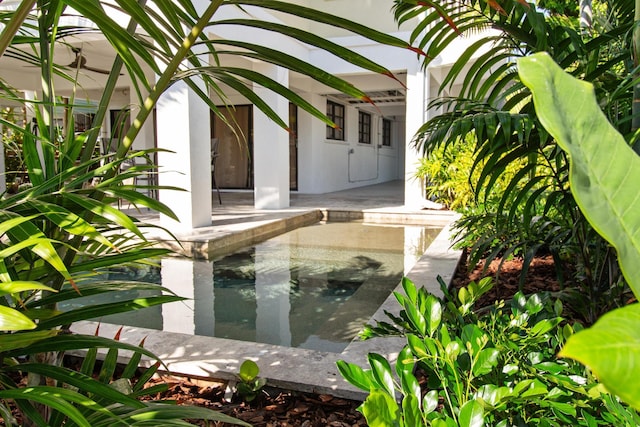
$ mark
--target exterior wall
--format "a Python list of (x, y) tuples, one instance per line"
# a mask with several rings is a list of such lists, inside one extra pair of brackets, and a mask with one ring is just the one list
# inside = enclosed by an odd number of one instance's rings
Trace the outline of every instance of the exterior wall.
[[(299, 112), (299, 128), (298, 151), (299, 171), (298, 184), (300, 193), (310, 193), (315, 194), (336, 191), (401, 179), (400, 160), (404, 140), (401, 128), (404, 124), (400, 121), (392, 121), (392, 147), (382, 147), (382, 117), (372, 112), (372, 144), (362, 144), (358, 142), (358, 109), (347, 106), (346, 111), (345, 141), (326, 139), (326, 125), (305, 112)], [(316, 107), (324, 112), (327, 98), (318, 94), (307, 97), (312, 99)]]

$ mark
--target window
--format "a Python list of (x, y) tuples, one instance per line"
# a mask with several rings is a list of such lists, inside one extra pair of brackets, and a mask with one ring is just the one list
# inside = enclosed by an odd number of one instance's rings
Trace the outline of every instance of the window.
[(391, 139), (392, 121), (387, 119), (383, 119), (382, 128), (382, 145), (385, 146), (390, 147), (391, 145)]
[(360, 111), (359, 114), (359, 135), (358, 142), (367, 144), (371, 144), (371, 115), (367, 113)]
[(327, 116), (331, 121), (337, 125), (337, 128), (333, 128), (327, 125), (326, 134), (326, 138), (329, 139), (340, 140), (344, 140), (345, 109), (346, 108), (342, 105), (331, 101), (327, 101)]

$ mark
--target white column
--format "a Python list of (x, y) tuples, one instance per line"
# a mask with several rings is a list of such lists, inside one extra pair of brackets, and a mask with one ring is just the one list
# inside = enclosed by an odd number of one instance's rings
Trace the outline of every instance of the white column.
[[(254, 106), (253, 113), (254, 167), (255, 209), (279, 209), (289, 207), (289, 134), (281, 128), (258, 109)], [(289, 113), (289, 103), (286, 99), (263, 87), (255, 85), (254, 90), (287, 124)], [(254, 70), (277, 81), (288, 87), (289, 75), (288, 70), (273, 65), (260, 63), (254, 66)]]
[(425, 122), (428, 99), (428, 89), (427, 72), (423, 70), (417, 60), (413, 67), (407, 69), (406, 121), (406, 131), (404, 176), (405, 186), (404, 202), (405, 206), (421, 206), (423, 198), (423, 189), (424, 185), (422, 181), (414, 178), (418, 163), (421, 156), (412, 144), (413, 137), (422, 124)]
[(291, 346), (291, 328), (289, 318), (291, 308), (290, 299), (291, 276), (289, 266), (290, 255), (288, 247), (281, 247), (276, 254), (273, 247), (265, 247), (258, 245), (255, 250), (255, 272), (256, 310), (256, 341), (286, 346)]
[(211, 199), (210, 144), (210, 115), (208, 106), (183, 82), (175, 82), (161, 97), (157, 105), (157, 140), (159, 148), (170, 150), (174, 153), (158, 152), (158, 164), (160, 165), (159, 184), (178, 187), (187, 191), (160, 191), (160, 200), (171, 208), (181, 221), (178, 223), (166, 216), (161, 216), (161, 224), (173, 231), (186, 230), (211, 225)]

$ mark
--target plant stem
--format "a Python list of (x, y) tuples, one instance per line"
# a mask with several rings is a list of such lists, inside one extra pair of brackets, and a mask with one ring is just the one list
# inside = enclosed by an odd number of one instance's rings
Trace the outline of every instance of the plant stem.
[(180, 65), (189, 52), (209, 21), (223, 2), (223, 0), (216, 0), (211, 2), (196, 24), (185, 38), (175, 55), (161, 75), (153, 89), (144, 102), (141, 109), (124, 138), (116, 153), (116, 159), (122, 159), (129, 150), (134, 140), (138, 134), (143, 124), (148, 118), (160, 97), (169, 86)]

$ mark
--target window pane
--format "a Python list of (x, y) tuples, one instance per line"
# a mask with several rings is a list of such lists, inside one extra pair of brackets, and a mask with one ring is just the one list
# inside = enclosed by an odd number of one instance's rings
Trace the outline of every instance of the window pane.
[(391, 146), (391, 128), (392, 124), (391, 120), (385, 119), (383, 119), (383, 126), (382, 145), (385, 146)]
[(338, 129), (333, 128), (327, 125), (326, 138), (331, 139), (344, 140), (344, 122), (345, 110), (344, 106), (331, 101), (327, 101), (327, 117), (337, 125), (340, 128)]
[(364, 143), (371, 144), (371, 115), (363, 112), (359, 112), (359, 142)]

